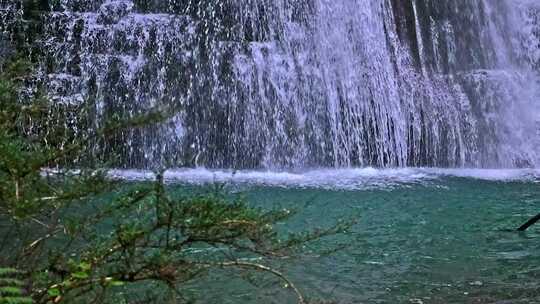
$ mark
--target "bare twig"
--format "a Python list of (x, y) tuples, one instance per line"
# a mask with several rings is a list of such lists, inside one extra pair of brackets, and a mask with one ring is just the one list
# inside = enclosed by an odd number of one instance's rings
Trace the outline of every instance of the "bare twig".
[(540, 214), (539, 214), (532, 218), (524, 224), (519, 228), (518, 227), (518, 231), (526, 231), (529, 227), (533, 225), (537, 222), (540, 221)]
[(54, 236), (58, 233), (62, 231), (62, 229), (57, 229), (57, 230), (42, 237), (41, 237), (34, 241), (26, 247), (23, 251), (24, 252), (28, 253), (27, 254), (31, 253), (34, 248), (41, 243), (46, 240)]
[(226, 262), (210, 264), (203, 264), (210, 267), (214, 266), (221, 267), (232, 267), (249, 268), (261, 271), (268, 272), (276, 276), (282, 280), (287, 284), (287, 287), (291, 288), (297, 296), (299, 304), (307, 304), (302, 294), (298, 288), (282, 273), (270, 267), (266, 266), (262, 264), (249, 262), (240, 261), (236, 261)]
[(20, 199), (20, 189), (19, 180), (16, 180), (15, 183), (15, 196), (17, 203)]

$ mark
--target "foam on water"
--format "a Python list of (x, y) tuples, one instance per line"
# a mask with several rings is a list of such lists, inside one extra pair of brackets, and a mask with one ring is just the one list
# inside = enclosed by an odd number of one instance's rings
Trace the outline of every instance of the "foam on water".
[[(426, 184), (444, 178), (453, 177), (502, 182), (513, 182), (517, 181), (532, 182), (538, 182), (540, 178), (540, 169), (459, 169), (417, 168), (382, 169), (368, 168), (332, 169), (321, 169), (298, 172), (254, 171), (210, 170), (203, 168), (196, 169), (177, 169), (166, 171), (164, 177), (168, 183), (173, 183), (199, 185), (213, 183), (222, 183), (256, 185), (276, 187), (297, 188), (331, 189), (340, 190), (381, 189), (389, 189), (397, 187), (404, 187), (416, 184)], [(130, 181), (146, 181), (155, 179), (155, 174), (149, 171), (135, 170), (113, 170), (109, 172), (112, 178)]]
[(438, 176), (445, 176), (454, 177), (467, 178), (491, 181), (501, 181), (505, 182), (520, 181), (537, 181), (540, 177), (540, 169), (422, 169)]

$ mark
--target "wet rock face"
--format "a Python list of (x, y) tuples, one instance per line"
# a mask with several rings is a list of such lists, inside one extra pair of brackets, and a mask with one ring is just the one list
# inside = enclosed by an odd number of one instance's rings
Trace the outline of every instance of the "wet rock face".
[(409, 45), (413, 57), (418, 66), (422, 64), (420, 56), (425, 56), (424, 63), (430, 70), (445, 74), (468, 70), (489, 68), (494, 65), (494, 52), (491, 38), (485, 34), (489, 22), (488, 18), (492, 18), (485, 5), (485, 1), (463, 1), (410, 0), (400, 1), (393, 0), (398, 33), (402, 42)]
[[(42, 70), (53, 101), (64, 104), (90, 103), (94, 105), (92, 120), (96, 126), (114, 115), (130, 116), (160, 105), (174, 112), (173, 119), (157, 126), (128, 131), (109, 141), (96, 143), (93, 154), (120, 154), (119, 166), (149, 168), (160, 165), (253, 168), (331, 166), (427, 166), (512, 167), (535, 163), (537, 156), (529, 143), (535, 119), (534, 101), (539, 95), (532, 70), (538, 63), (538, 23), (534, 8), (509, 6), (507, 1), (471, 0), (356, 0), (344, 1), (298, 0), (275, 1), (265, 0), (92, 0), (61, 0), (51, 4), (51, 12), (44, 19)], [(521, 27), (521, 14), (526, 14), (528, 27)]]
[(49, 0), (49, 7), (51, 11), (68, 12), (90, 12), (95, 11), (99, 9), (103, 3), (110, 1), (108, 0), (57, 0), (53, 1)]
[(0, 66), (4, 65), (6, 59), (14, 53), (13, 46), (12, 48), (11, 42), (8, 35), (4, 33), (0, 33)]
[(99, 10), (98, 22), (102, 24), (112, 24), (117, 23), (123, 18), (132, 12), (134, 6), (133, 2), (129, 1), (110, 1), (102, 4)]

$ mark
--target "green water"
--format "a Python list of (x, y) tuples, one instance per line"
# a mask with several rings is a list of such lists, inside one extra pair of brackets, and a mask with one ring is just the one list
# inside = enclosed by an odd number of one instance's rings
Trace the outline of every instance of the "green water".
[[(332, 225), (340, 219), (357, 218), (359, 222), (350, 234), (332, 238), (312, 245), (314, 251), (332, 247), (338, 243), (348, 243), (348, 247), (330, 256), (308, 255), (300, 260), (283, 260), (277, 266), (293, 280), (304, 293), (311, 298), (346, 303), (540, 303), (540, 224), (525, 233), (511, 231), (540, 211), (540, 184), (530, 181), (501, 182), (452, 177), (442, 177), (427, 183), (406, 184), (388, 189), (383, 188), (351, 191), (252, 186), (232, 187), (237, 191), (244, 193), (253, 204), (265, 208), (278, 207), (299, 209), (299, 213), (290, 221), (278, 227), (283, 231), (299, 231)], [(210, 279), (217, 281), (203, 296), (199, 303), (295, 303), (295, 297), (276, 280), (265, 280), (255, 276), (255, 287), (230, 273), (213, 275)]]

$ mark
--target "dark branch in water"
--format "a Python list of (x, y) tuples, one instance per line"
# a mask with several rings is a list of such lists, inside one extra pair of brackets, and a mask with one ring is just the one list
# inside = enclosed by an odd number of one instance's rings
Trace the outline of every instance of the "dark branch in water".
[(529, 227), (533, 225), (537, 222), (540, 221), (540, 214), (539, 214), (532, 218), (524, 224), (519, 228), (518, 227), (518, 231), (526, 231)]

